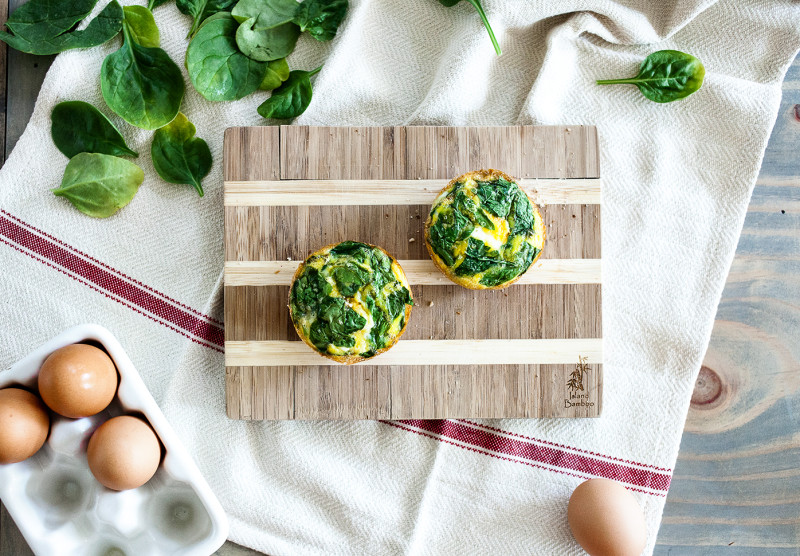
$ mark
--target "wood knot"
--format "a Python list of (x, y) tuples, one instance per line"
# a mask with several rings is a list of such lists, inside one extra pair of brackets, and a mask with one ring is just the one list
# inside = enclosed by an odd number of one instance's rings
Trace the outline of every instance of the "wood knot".
[(720, 399), (722, 392), (722, 382), (719, 375), (712, 369), (704, 365), (700, 369), (691, 398), (691, 405), (696, 408), (708, 408)]

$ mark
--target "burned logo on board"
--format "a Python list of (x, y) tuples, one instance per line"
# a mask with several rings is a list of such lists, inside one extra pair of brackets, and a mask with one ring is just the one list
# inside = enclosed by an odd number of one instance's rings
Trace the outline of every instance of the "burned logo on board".
[(576, 407), (591, 407), (596, 404), (589, 399), (590, 395), (588, 385), (588, 374), (590, 369), (588, 363), (588, 357), (579, 356), (579, 361), (566, 384), (568, 391), (568, 398), (565, 398), (565, 408)]

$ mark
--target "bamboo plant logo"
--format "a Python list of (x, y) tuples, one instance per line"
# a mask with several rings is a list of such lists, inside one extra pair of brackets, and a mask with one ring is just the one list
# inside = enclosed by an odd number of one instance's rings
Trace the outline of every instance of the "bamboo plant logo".
[(587, 357), (583, 357), (579, 356), (579, 362), (576, 366), (575, 370), (571, 373), (570, 378), (567, 383), (567, 385), (571, 392), (584, 391), (584, 379), (588, 372)]

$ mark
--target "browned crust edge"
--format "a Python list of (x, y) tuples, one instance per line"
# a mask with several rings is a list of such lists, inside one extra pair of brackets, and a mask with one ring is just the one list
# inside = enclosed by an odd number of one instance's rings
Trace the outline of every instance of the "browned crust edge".
[[(371, 359), (392, 348), (404, 333), (407, 327), (410, 317), (412, 305), (406, 305), (405, 318), (405, 323), (399, 332), (389, 344), (378, 350), (372, 357), (363, 357), (359, 355), (335, 355), (319, 351), (317, 347), (313, 345), (295, 321), (292, 316), (291, 297), (295, 281), (298, 279), (304, 268), (308, 259), (334, 247), (338, 245), (342, 242), (327, 245), (311, 253), (298, 267), (292, 278), (292, 285), (290, 288), (288, 298), (288, 307), (290, 315), (290, 319), (300, 339), (313, 350), (321, 356), (345, 365), (350, 365)], [(364, 242), (358, 242), (380, 250), (389, 257), (392, 263), (396, 263), (402, 275), (408, 284), (408, 280), (399, 262), (384, 249), (379, 246)], [(409, 284), (409, 294), (413, 304), (413, 293)]]
[[(504, 289), (518, 281), (540, 258), (546, 244), (546, 236), (547, 230), (540, 213), (538, 205), (530, 198), (524, 190), (520, 187), (522, 191), (530, 201), (537, 218), (542, 221), (543, 233), (543, 239), (542, 248), (526, 271), (511, 280), (492, 287), (483, 286), (462, 278), (453, 274), (441, 258), (433, 250), (429, 237), (433, 206), (427, 217), (424, 230), (425, 244), (430, 257), (439, 270), (450, 280), (456, 284), (468, 289), (477, 290), (495, 290)], [(482, 181), (493, 181), (501, 177), (518, 185), (518, 181), (504, 172), (494, 169), (483, 169), (463, 174), (453, 179), (441, 190), (437, 193), (436, 198), (456, 183), (469, 178)]]

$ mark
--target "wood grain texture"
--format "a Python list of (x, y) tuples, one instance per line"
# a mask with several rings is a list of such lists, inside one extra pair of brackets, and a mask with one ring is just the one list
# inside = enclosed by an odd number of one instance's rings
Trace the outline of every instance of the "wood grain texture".
[(678, 554), (739, 555), (765, 554), (787, 556), (800, 554), (800, 315), (800, 156), (800, 62), (795, 60), (784, 81), (782, 102), (749, 207), (733, 264), (720, 302), (708, 352), (695, 387), (655, 553), (659, 556)]
[[(225, 206), (295, 206), (368, 205), (425, 205), (449, 183), (449, 179), (385, 180), (291, 180), (269, 181), (224, 181)], [(576, 179), (555, 180), (535, 179), (518, 180), (519, 185), (537, 205), (570, 204), (601, 204), (602, 185), (600, 179)]]
[[(601, 364), (603, 360), (601, 338), (546, 339), (455, 339), (415, 340), (405, 339), (387, 352), (373, 359), (355, 364), (366, 366), (391, 366), (393, 371), (400, 370), (394, 367), (415, 366), (421, 361), (433, 366), (506, 365), (522, 365), (534, 360), (541, 364), (571, 364), (583, 356), (589, 364)], [(337, 362), (322, 357), (299, 341), (230, 341), (226, 341), (226, 366), (260, 366), (269, 367), (322, 365), (339, 366)]]
[[(601, 363), (600, 194), (596, 133), (592, 127), (558, 127), (444, 128), (440, 127), (318, 128), (281, 127), (228, 130), (225, 145), (225, 230), (226, 273), (225, 292), (228, 415), (234, 418), (265, 419), (596, 416), (600, 409), (602, 365), (591, 366), (593, 402), (587, 406), (569, 403), (566, 383), (580, 356), (590, 356), (590, 363)], [(357, 366), (333, 366), (299, 341), (288, 317), (287, 300), (292, 268), (321, 246), (351, 239), (379, 245), (409, 266), (416, 306), (402, 341), (386, 354)], [(549, 234), (541, 261), (524, 282), (501, 291), (471, 291), (451, 284), (433, 267), (424, 248), (424, 222), (436, 193), (453, 177), (483, 166), (497, 167), (526, 178), (526, 188), (558, 203), (541, 209)], [(491, 366), (485, 354), (499, 351), (492, 342), (510, 340), (506, 358)], [(544, 346), (524, 343), (529, 339), (543, 339)], [(491, 342), (460, 349), (475, 340)], [(558, 356), (552, 349), (573, 345)], [(267, 384), (274, 389), (267, 394), (259, 390)]]
[[(512, 285), (539, 284), (600, 284), (602, 277), (601, 259), (540, 259)], [(294, 275), (300, 263), (299, 261), (227, 261), (224, 266), (225, 274), (225, 284), (231, 286), (290, 286)], [(398, 260), (410, 285), (436, 285), (445, 286), (453, 283), (435, 266), (432, 260)]]

